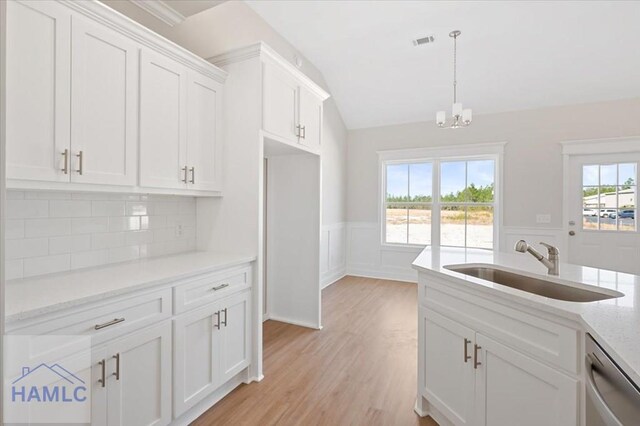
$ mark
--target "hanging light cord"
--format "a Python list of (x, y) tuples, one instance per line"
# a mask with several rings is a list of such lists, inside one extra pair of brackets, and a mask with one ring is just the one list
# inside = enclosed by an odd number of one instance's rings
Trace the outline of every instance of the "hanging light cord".
[(454, 74), (453, 85), (453, 102), (455, 105), (457, 98), (457, 35), (453, 35), (454, 41), (454, 50), (453, 61), (454, 71), (453, 76)]

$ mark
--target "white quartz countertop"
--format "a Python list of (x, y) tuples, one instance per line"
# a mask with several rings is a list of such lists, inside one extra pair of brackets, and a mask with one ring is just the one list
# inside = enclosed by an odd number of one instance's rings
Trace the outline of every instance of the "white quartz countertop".
[(255, 260), (255, 256), (238, 255), (210, 252), (191, 252), (182, 254), (166, 256), (62, 273), (8, 281), (5, 288), (6, 310), (6, 323), (16, 321), (90, 302), (168, 283), (195, 275), (247, 263)]
[[(560, 263), (560, 275), (556, 277), (547, 276), (547, 268), (529, 254), (509, 253), (501, 253), (475, 249), (445, 248), (435, 248), (427, 247), (416, 259), (413, 264), (415, 269), (444, 275), (458, 279), (462, 285), (470, 285), (488, 292), (498, 292), (501, 296), (523, 304), (574, 320), (583, 324), (585, 330), (595, 338), (637, 384), (640, 384), (640, 276), (595, 268), (564, 263)], [(489, 264), (506, 270), (519, 271), (545, 279), (579, 287), (586, 285), (598, 287), (606, 292), (611, 290), (621, 292), (624, 296), (600, 301), (583, 303), (562, 301), (533, 294), (449, 270), (445, 266), (461, 264)]]

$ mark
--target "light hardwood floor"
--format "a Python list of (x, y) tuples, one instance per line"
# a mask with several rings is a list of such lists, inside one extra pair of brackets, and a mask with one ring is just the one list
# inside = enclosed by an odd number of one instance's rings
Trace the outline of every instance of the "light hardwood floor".
[(323, 291), (323, 330), (318, 331), (273, 321), (264, 322), (264, 379), (259, 383), (242, 385), (195, 421), (193, 425), (421, 425), (438, 426), (431, 418), (419, 418), (413, 411), (416, 393), (417, 333), (417, 285), (392, 281), (353, 277), (346, 277)]

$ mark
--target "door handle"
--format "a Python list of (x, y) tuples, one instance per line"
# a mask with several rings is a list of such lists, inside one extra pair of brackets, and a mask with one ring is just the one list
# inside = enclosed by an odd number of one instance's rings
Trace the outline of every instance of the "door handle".
[(227, 324), (227, 308), (225, 308), (223, 309), (224, 315), (224, 321), (222, 323), (226, 328)]
[(229, 285), (228, 283), (223, 283), (223, 284), (216, 286), (212, 288), (212, 291), (217, 291), (223, 289), (230, 286)]
[(474, 343), (474, 369), (477, 369), (479, 365), (483, 364), (479, 361), (478, 360), (478, 352), (481, 348), (482, 347)]
[(301, 132), (301, 136), (299, 136), (303, 139), (306, 139), (306, 126), (301, 126), (300, 128)]
[(188, 176), (188, 167), (186, 166), (180, 169), (184, 173), (183, 178), (181, 181), (184, 183), (187, 183), (188, 181), (187, 174)]
[(190, 170), (191, 174), (191, 178), (190, 183), (195, 184), (195, 167), (191, 167)]
[(220, 327), (220, 311), (218, 311), (213, 314), (216, 316), (217, 321), (214, 325), (219, 331)]
[(575, 236), (575, 231), (571, 230), (570, 232), (569, 230), (569, 236)]
[(60, 154), (63, 156), (64, 160), (64, 165), (62, 169), (61, 169), (65, 175), (69, 173), (68, 161), (69, 159), (69, 151), (70, 150), (66, 149)]
[(467, 363), (471, 358), (470, 354), (469, 356), (468, 353), (468, 344), (471, 343), (471, 340), (464, 338), (464, 362)]
[(296, 128), (295, 136), (299, 138), (301, 137), (301, 125), (297, 125)]
[(106, 385), (106, 361), (107, 360), (103, 359), (98, 363), (101, 367), (101, 379), (98, 380), (98, 383), (104, 388)]
[(125, 320), (124, 316), (123, 318), (116, 318), (108, 322), (102, 324), (98, 324), (94, 326), (94, 329), (97, 330), (111, 326), (125, 321)]
[(112, 357), (116, 359), (116, 369), (114, 373), (111, 375), (114, 375), (116, 377), (116, 381), (120, 379), (120, 354), (118, 353)]
[(83, 175), (83, 151), (79, 151), (76, 155), (79, 161), (78, 165), (79, 165), (78, 169), (76, 171), (79, 175)]

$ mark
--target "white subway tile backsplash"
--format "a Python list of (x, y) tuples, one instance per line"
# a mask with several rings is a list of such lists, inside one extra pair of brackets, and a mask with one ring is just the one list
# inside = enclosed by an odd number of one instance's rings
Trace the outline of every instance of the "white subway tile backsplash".
[(47, 218), (43, 219), (25, 219), (25, 237), (42, 237), (46, 236), (50, 237), (55, 236), (67, 235), (71, 233), (71, 219), (63, 218)]
[(149, 203), (145, 201), (128, 201), (125, 205), (125, 214), (128, 216), (146, 216), (151, 214), (151, 211)]
[(125, 216), (125, 201), (92, 201), (91, 214), (93, 217), (100, 216)]
[(18, 279), (23, 277), (23, 263), (24, 263), (22, 259), (15, 260), (5, 260), (5, 279), (9, 280), (14, 279)]
[(11, 191), (7, 195), (7, 219), (5, 223), (6, 255), (5, 263), (7, 279), (14, 279), (132, 260), (195, 250), (196, 246), (196, 198), (190, 197), (127, 194), (55, 192), (37, 191)]
[(55, 237), (49, 239), (49, 254), (58, 254), (78, 252), (83, 251), (87, 251), (91, 249), (91, 234), (81, 235)]
[(51, 200), (49, 203), (49, 217), (62, 217), (66, 218), (79, 217), (86, 217), (91, 216), (92, 206), (91, 201), (71, 200)]
[(22, 238), (24, 237), (24, 220), (20, 219), (12, 219), (5, 222), (5, 239), (9, 239)]
[(70, 255), (66, 254), (61, 255), (45, 256), (42, 257), (24, 258), (23, 276), (26, 277), (34, 276), (52, 273), (65, 271), (70, 269)]
[(108, 232), (108, 224), (109, 222), (107, 217), (98, 217), (94, 218), (80, 218), (72, 219), (71, 226), (71, 234), (80, 234), (95, 233)]
[(125, 232), (117, 232), (115, 233), (111, 233), (93, 234), (91, 237), (91, 249), (103, 249), (107, 248), (120, 247), (125, 245)]
[(43, 218), (48, 216), (49, 203), (45, 200), (32, 200), (10, 199), (6, 207), (6, 215), (7, 219), (34, 218)]
[(127, 231), (131, 231), (140, 230), (141, 226), (141, 218), (138, 216), (133, 216), (129, 217), (113, 217), (109, 218), (109, 232)]
[(6, 259), (13, 260), (28, 257), (44, 256), (48, 255), (48, 238), (25, 238), (21, 239), (14, 239), (5, 241), (6, 253)]
[(75, 253), (71, 254), (71, 269), (77, 269), (103, 265), (108, 263), (108, 250), (104, 249), (106, 250), (102, 250), (83, 252)]

